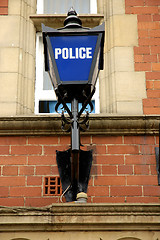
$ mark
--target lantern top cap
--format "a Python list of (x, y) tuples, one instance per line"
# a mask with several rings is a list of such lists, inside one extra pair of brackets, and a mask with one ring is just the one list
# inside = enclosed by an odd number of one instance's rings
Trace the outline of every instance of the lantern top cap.
[(75, 8), (71, 7), (68, 12), (67, 17), (64, 22), (64, 27), (67, 28), (80, 28), (82, 27), (82, 23), (80, 19), (79, 18), (78, 16), (77, 18), (77, 12), (73, 9)]
[(71, 7), (68, 12), (67, 16), (74, 15), (78, 16), (77, 15), (77, 13), (73, 7)]

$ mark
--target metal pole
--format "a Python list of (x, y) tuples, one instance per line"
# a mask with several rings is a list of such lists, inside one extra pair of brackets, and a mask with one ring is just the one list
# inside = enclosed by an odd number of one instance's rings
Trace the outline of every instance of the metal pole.
[(79, 159), (80, 141), (79, 129), (78, 118), (78, 100), (77, 100), (74, 98), (71, 103), (71, 109), (73, 117), (72, 121), (71, 134), (71, 183), (73, 191), (73, 199), (76, 200), (76, 198), (78, 191), (79, 173)]
[(78, 118), (78, 100), (77, 100), (74, 98), (71, 103), (71, 110), (73, 117), (72, 122), (73, 120), (72, 124), (71, 135), (71, 145), (72, 151), (79, 151), (80, 147), (79, 133)]

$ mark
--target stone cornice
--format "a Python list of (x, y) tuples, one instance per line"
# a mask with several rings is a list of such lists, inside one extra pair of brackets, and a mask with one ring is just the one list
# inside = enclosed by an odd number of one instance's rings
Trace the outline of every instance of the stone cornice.
[[(99, 114), (97, 115), (90, 115), (90, 129), (82, 134), (92, 135), (96, 134), (97, 135), (159, 135), (159, 130), (160, 116), (129, 116), (107, 115), (103, 115)], [(61, 130), (61, 117), (55, 116), (49, 115), (51, 116), (38, 116), (32, 115), (34, 116), (26, 116), (4, 117), (0, 117), (0, 136), (19, 135), (61, 135), (68, 134)]]
[[(65, 26), (63, 25), (64, 21), (67, 16), (66, 14), (33, 14), (35, 15), (30, 15), (30, 19), (32, 20), (34, 25), (36, 29), (36, 31), (42, 31), (41, 27), (41, 23), (49, 27), (58, 28)], [(104, 15), (100, 14), (81, 14), (79, 15), (78, 15), (82, 22), (82, 26), (84, 27), (88, 27), (92, 28), (99, 25), (99, 24), (103, 22), (104, 18)]]
[(62, 230), (65, 231), (94, 231), (121, 230), (123, 226), (123, 230), (140, 230), (147, 231), (151, 230), (154, 231), (159, 230), (160, 222), (160, 204), (82, 204), (72, 203), (70, 204), (55, 204), (51, 206), (40, 208), (25, 208), (15, 207), (11, 208), (7, 207), (0, 207), (0, 232), (26, 232), (33, 231), (58, 231)]

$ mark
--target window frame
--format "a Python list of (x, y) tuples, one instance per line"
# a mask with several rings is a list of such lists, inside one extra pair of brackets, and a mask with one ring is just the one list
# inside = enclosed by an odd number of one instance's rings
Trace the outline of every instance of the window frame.
[(39, 113), (39, 101), (46, 100), (56, 100), (56, 96), (54, 90), (43, 90), (43, 83), (44, 77), (43, 79), (44, 73), (43, 74), (44, 68), (44, 57), (43, 48), (43, 44), (44, 43), (40, 42), (40, 38), (42, 38), (42, 34), (41, 32), (37, 32), (36, 37), (36, 75), (35, 92), (35, 114), (42, 114), (44, 113)]
[[(52, 101), (57, 100), (54, 90), (55, 89), (49, 90), (44, 90), (43, 88), (44, 72), (43, 74), (44, 64), (44, 58), (43, 47), (42, 36), (42, 32), (37, 32), (36, 35), (36, 73), (35, 92), (35, 114), (42, 115), (55, 114), (57, 113), (39, 113), (39, 102), (44, 100), (49, 101), (53, 100)], [(95, 94), (94, 95), (92, 99), (95, 100), (95, 113), (99, 113), (100, 112), (99, 99), (99, 79), (97, 79), (96, 88)], [(96, 14), (97, 12), (97, 0), (90, 0), (90, 14)], [(37, 14), (43, 14), (44, 6), (43, 4), (44, 0), (37, 0)]]

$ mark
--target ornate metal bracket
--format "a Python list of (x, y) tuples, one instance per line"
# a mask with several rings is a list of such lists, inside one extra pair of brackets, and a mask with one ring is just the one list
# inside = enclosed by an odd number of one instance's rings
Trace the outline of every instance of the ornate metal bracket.
[[(89, 113), (91, 113), (92, 112), (94, 108), (92, 103), (91, 100), (92, 97), (95, 91), (95, 89), (89, 97), (87, 97), (84, 90), (83, 93), (82, 93), (85, 99), (86, 100), (82, 103), (82, 107), (79, 112), (77, 112), (76, 120), (79, 127), (80, 131), (84, 131), (83, 132), (89, 129)], [(65, 95), (62, 97), (58, 91), (57, 94), (59, 96), (58, 101), (55, 107), (55, 111), (59, 114), (61, 115), (62, 123), (62, 130), (66, 132), (71, 132), (71, 127), (73, 123), (73, 115), (69, 108), (68, 107), (65, 101)], [(61, 114), (58, 110), (58, 109), (61, 104), (62, 104), (62, 111)], [(90, 107), (90, 111), (87, 110), (87, 106), (89, 105)], [(82, 114), (85, 110), (85, 114), (82, 118)], [(65, 113), (68, 113), (69, 116), (66, 116)]]
[[(79, 112), (78, 109), (78, 100), (74, 98), (71, 102), (71, 112), (65, 101), (65, 96), (62, 97), (59, 93), (58, 102), (55, 109), (58, 113), (58, 108), (62, 103), (62, 111), (61, 115), (62, 123), (62, 129), (67, 132), (71, 132), (71, 149), (64, 152), (57, 151), (57, 162), (62, 183), (63, 193), (66, 197), (66, 201), (76, 201), (77, 194), (81, 192), (86, 192), (88, 184), (90, 171), (92, 163), (92, 151), (82, 151), (80, 148), (80, 131), (86, 131), (89, 127), (89, 112), (86, 110), (89, 103), (91, 111), (92, 113), (93, 109), (93, 105), (91, 100), (93, 93), (87, 98), (83, 92), (83, 95), (85, 100)], [(87, 113), (83, 116), (81, 116), (84, 111)], [(66, 164), (63, 163), (67, 160)], [(69, 115), (65, 115), (66, 112)], [(62, 155), (63, 161), (61, 158)]]
[[(84, 132), (89, 129), (89, 112), (87, 111), (84, 117), (81, 117), (78, 121), (77, 119), (77, 123), (79, 127), (80, 131)], [(66, 116), (65, 115), (63, 110), (61, 116), (62, 121), (62, 125), (61, 127), (63, 131), (67, 132), (71, 132), (71, 127), (73, 123), (73, 120), (69, 118)]]

